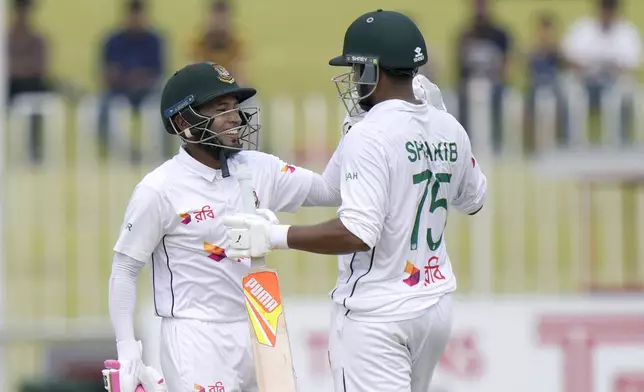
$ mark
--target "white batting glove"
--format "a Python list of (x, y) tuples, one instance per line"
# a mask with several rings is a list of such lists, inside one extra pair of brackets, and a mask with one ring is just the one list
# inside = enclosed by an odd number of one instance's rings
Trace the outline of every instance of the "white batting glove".
[(352, 127), (359, 122), (364, 118), (364, 115), (356, 116), (349, 116), (348, 113), (343, 121), (342, 127), (341, 134), (342, 137), (347, 134)]
[(149, 366), (145, 366), (145, 368), (140, 372), (139, 377), (140, 384), (142, 385), (146, 392), (168, 392), (166, 383), (161, 374), (154, 368)]
[(234, 214), (224, 217), (223, 222), (226, 227), (230, 228), (227, 235), (230, 240), (230, 247), (226, 250), (226, 254), (231, 258), (241, 258), (264, 257), (273, 249), (287, 249), (286, 236), (288, 231), (289, 225), (278, 225), (279, 221), (273, 212), (268, 210), (258, 209), (256, 214), (250, 214), (242, 213)]
[(119, 374), (120, 392), (135, 392), (139, 384), (144, 388), (146, 392), (167, 392), (167, 388), (164, 381), (159, 372), (150, 367), (145, 366), (142, 361), (142, 343), (139, 341), (127, 341), (117, 342), (117, 346), (119, 367)]
[(447, 111), (442, 96), (440, 89), (433, 83), (423, 75), (419, 74), (413, 78), (413, 88), (414, 94), (416, 98), (427, 102), (432, 106), (440, 110)]
[(276, 225), (280, 223), (277, 217), (274, 212), (268, 209), (256, 209), (256, 214), (262, 217), (268, 221)]

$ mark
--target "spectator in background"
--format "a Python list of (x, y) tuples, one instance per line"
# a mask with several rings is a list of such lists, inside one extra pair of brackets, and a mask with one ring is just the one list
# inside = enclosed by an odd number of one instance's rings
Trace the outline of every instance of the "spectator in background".
[(471, 23), (459, 36), (457, 46), (458, 83), (459, 95), (459, 110), (460, 120), (468, 131), (473, 131), (468, 125), (469, 105), (468, 83), (474, 79), (483, 79), (490, 82), (492, 89), (491, 105), (492, 109), (492, 141), (494, 149), (498, 150), (501, 145), (501, 106), (503, 90), (507, 82), (509, 55), (511, 47), (511, 39), (509, 34), (493, 20), (489, 7), (489, 0), (472, 0), (473, 16)]
[(565, 102), (560, 86), (560, 73), (565, 63), (560, 52), (554, 15), (546, 12), (538, 15), (536, 19), (535, 40), (528, 58), (528, 79), (529, 93), (527, 103), (526, 129), (528, 133), (526, 140), (532, 148), (534, 144), (534, 130), (535, 102), (537, 91), (549, 91), (556, 100), (557, 120), (557, 134), (559, 141), (564, 141), (566, 137), (565, 130)]
[(235, 31), (232, 18), (232, 11), (230, 1), (226, 0), (215, 0), (210, 3), (210, 8), (205, 21), (205, 25), (196, 35), (191, 46), (191, 51), (190, 56), (194, 62), (210, 61), (221, 65), (235, 75), (238, 82), (243, 84), (246, 80), (244, 51), (245, 44)]
[(102, 142), (107, 144), (109, 135), (108, 113), (110, 102), (117, 97), (123, 97), (127, 99), (134, 109), (138, 110), (144, 99), (150, 95), (157, 92), (158, 84), (164, 72), (164, 45), (162, 37), (148, 25), (146, 4), (141, 0), (129, 0), (126, 4), (125, 20), (123, 26), (109, 35), (104, 43), (102, 50), (102, 74), (105, 86), (105, 93), (102, 101), (100, 113), (99, 135)]
[[(33, 12), (33, 0), (13, 0), (13, 17), (8, 34), (8, 41), (9, 103), (13, 102), (14, 98), (20, 94), (45, 92), (50, 89), (47, 79), (47, 73), (49, 68), (48, 45), (43, 35), (34, 26), (31, 19)], [(36, 115), (31, 118), (29, 130), (30, 159), (34, 162), (39, 162), (42, 157), (42, 116)]]
[[(617, 83), (624, 80), (626, 85), (629, 79), (642, 64), (642, 43), (639, 31), (633, 24), (619, 16), (619, 0), (598, 0), (598, 17), (583, 17), (572, 25), (563, 40), (562, 47), (564, 55), (572, 71), (585, 86), (589, 95), (591, 109), (595, 110), (599, 108), (602, 94)], [(622, 109), (622, 137), (625, 137), (628, 102), (625, 98)]]

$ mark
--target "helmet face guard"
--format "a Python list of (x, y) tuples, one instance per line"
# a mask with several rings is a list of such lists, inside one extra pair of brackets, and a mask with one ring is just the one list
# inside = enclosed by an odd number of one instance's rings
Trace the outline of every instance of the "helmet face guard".
[(380, 69), (378, 65), (378, 59), (375, 57), (364, 56), (346, 55), (345, 60), (348, 65), (352, 67), (351, 71), (332, 78), (338, 91), (338, 95), (345, 107), (349, 116), (353, 117), (362, 115), (374, 105), (369, 101), (377, 86), (380, 75)]
[[(213, 150), (225, 149), (232, 153), (244, 150), (257, 150), (259, 147), (259, 131), (261, 127), (259, 124), (259, 109), (255, 107), (236, 108), (211, 116), (206, 116), (200, 113), (190, 105), (191, 101), (190, 96), (178, 103), (186, 105), (182, 108), (178, 108), (174, 106), (165, 111), (164, 115), (168, 119), (171, 126), (175, 133), (181, 138), (183, 142), (190, 144), (198, 144)], [(218, 130), (213, 130), (213, 125), (217, 117), (230, 115), (233, 112), (237, 112), (241, 119), (240, 125), (226, 129)], [(176, 115), (181, 116), (190, 126), (185, 129), (179, 129), (173, 119)], [(237, 135), (237, 143), (231, 145), (224, 143), (220, 137), (224, 135)]]

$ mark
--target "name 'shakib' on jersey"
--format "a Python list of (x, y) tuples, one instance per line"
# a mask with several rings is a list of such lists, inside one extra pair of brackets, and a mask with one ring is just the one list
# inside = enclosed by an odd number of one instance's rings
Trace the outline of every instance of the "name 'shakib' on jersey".
[(437, 302), (441, 296), (456, 289), (456, 283), (446, 245), (444, 233), (449, 209), (453, 208), (464, 214), (472, 214), (481, 209), (485, 200), (487, 185), (486, 179), (472, 153), (469, 137), (463, 128), (453, 116), (428, 104), (416, 105), (399, 100), (391, 100), (377, 104), (343, 138), (336, 164), (342, 197), (342, 204), (337, 213), (346, 228), (371, 247), (369, 251), (340, 256), (340, 272), (336, 286), (331, 295), (334, 302), (346, 308), (346, 314), (356, 319), (376, 318), (393, 321), (412, 317)]

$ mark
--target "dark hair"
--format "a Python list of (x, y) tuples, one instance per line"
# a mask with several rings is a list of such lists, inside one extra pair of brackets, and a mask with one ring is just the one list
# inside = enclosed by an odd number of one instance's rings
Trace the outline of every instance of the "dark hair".
[(130, 12), (140, 12), (144, 10), (145, 8), (145, 4), (143, 0), (129, 0), (127, 4), (127, 10)]
[(552, 27), (555, 23), (555, 17), (552, 13), (545, 11), (540, 13), (537, 19), (537, 22), (540, 27)]
[(219, 12), (226, 12), (230, 10), (230, 2), (227, 0), (214, 0), (211, 7), (212, 11)]
[(31, 0), (13, 0), (13, 5), (14, 9), (19, 10), (24, 10), (32, 7), (33, 5), (33, 1)]
[(601, 9), (606, 10), (614, 10), (618, 8), (619, 6), (619, 0), (599, 0), (599, 5)]

